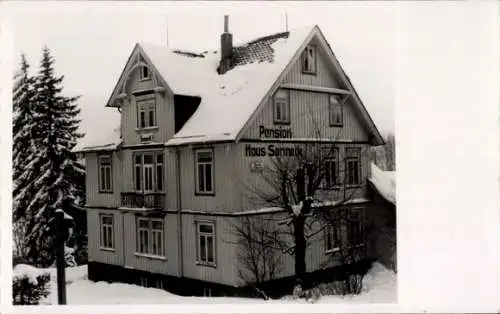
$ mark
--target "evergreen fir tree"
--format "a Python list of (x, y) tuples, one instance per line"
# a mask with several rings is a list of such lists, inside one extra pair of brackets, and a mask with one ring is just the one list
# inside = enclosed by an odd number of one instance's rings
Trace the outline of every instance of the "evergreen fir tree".
[(78, 131), (79, 121), (77, 117), (80, 111), (77, 107), (77, 101), (80, 97), (65, 97), (62, 93), (63, 89), (62, 84), (64, 76), (56, 77), (54, 71), (54, 59), (50, 54), (49, 48), (45, 47), (42, 54), (40, 69), (34, 85), (35, 91), (31, 113), (29, 132), (31, 134), (30, 153), (22, 162), (23, 170), (16, 179), (21, 182), (25, 182), (17, 191), (18, 206), (17, 217), (24, 217), (27, 221), (27, 228), (28, 258), (30, 262), (43, 266), (49, 266), (54, 259), (53, 241), (54, 235), (54, 230), (49, 224), (57, 208), (71, 211), (82, 188), (80, 184), (84, 171), (83, 167), (77, 163), (76, 155), (72, 150), (76, 144), (76, 140), (82, 136)]
[(33, 126), (31, 112), (34, 101), (34, 78), (29, 75), (29, 65), (23, 53), (21, 57), (20, 69), (14, 74), (13, 103), (13, 222), (15, 249), (13, 258), (23, 260), (26, 248), (24, 234), (25, 236), (26, 223), (25, 219), (26, 215), (25, 209), (29, 201), (28, 197), (19, 197), (20, 191), (29, 185), (27, 181), (19, 179), (23, 171), (27, 157), (32, 153), (31, 140), (31, 127)]

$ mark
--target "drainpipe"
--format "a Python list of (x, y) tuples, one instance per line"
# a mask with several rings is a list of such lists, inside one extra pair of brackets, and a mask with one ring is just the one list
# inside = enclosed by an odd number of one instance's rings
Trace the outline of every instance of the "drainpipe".
[(176, 147), (176, 166), (177, 186), (176, 190), (177, 194), (177, 221), (178, 227), (177, 231), (178, 239), (178, 243), (179, 265), (179, 271), (180, 277), (183, 277), (183, 240), (182, 215), (181, 210), (182, 212), (181, 187), (181, 176), (180, 169), (181, 171), (180, 158), (180, 151), (178, 147)]

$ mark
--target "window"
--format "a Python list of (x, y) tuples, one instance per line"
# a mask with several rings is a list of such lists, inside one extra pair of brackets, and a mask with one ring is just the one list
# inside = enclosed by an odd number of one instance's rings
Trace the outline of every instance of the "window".
[(214, 185), (213, 187), (214, 179), (214, 172), (213, 168), (214, 164), (213, 157), (213, 150), (199, 150), (195, 152), (196, 164), (196, 192), (200, 194), (214, 194)]
[(361, 152), (359, 148), (346, 148), (346, 160), (345, 158), (346, 165), (346, 185), (361, 185), (361, 180), (360, 176), (361, 168), (360, 156)]
[(203, 223), (199, 222), (197, 225), (197, 259), (199, 263), (209, 265), (215, 266), (216, 261), (215, 258), (215, 225), (212, 223)]
[(107, 214), (104, 214), (100, 215), (100, 248), (103, 249), (114, 249), (113, 223), (113, 215)]
[(112, 192), (112, 163), (110, 154), (105, 156), (99, 156), (99, 192)]
[(149, 68), (146, 66), (141, 66), (140, 69), (140, 80), (146, 80), (150, 79), (150, 77)]
[(137, 124), (138, 122), (138, 128), (143, 129), (141, 128), (156, 127), (156, 102), (154, 98), (148, 98), (144, 99), (139, 98), (137, 99), (138, 115)]
[(149, 192), (147, 193), (155, 192), (159, 192), (163, 191), (163, 153), (159, 152), (148, 152), (146, 153), (138, 153), (133, 155), (134, 165), (134, 187), (136, 191)]
[(156, 218), (145, 218), (141, 217), (137, 219), (137, 252), (142, 254), (146, 254), (156, 256), (164, 256), (163, 237), (163, 220)]
[(325, 229), (325, 253), (335, 252), (336, 251), (340, 249), (340, 244), (339, 229), (338, 222), (334, 222), (332, 225), (328, 225)]
[(329, 122), (330, 126), (342, 126), (343, 124), (343, 106), (338, 100), (336, 96), (330, 94), (329, 99)]
[(339, 162), (339, 148), (327, 148), (324, 152), (325, 156), (324, 161), (325, 170), (324, 181), (323, 187), (327, 189), (332, 188), (339, 185), (340, 181)]
[(362, 209), (358, 208), (353, 208), (349, 214), (349, 218), (347, 224), (348, 241), (350, 246), (359, 246), (364, 244), (363, 222), (362, 213)]
[(306, 48), (302, 55), (302, 70), (304, 73), (315, 74), (316, 72), (316, 51), (315, 46), (310, 45), (306, 47)]
[(286, 90), (278, 90), (274, 96), (274, 122), (277, 123), (290, 123), (290, 115), (289, 96), (289, 92)]

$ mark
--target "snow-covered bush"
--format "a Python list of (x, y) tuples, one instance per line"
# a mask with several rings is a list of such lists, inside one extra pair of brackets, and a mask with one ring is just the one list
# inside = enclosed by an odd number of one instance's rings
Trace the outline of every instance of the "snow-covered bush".
[(48, 284), (50, 281), (50, 274), (32, 266), (24, 264), (17, 264), (13, 270), (13, 301), (14, 305), (37, 305), (41, 299), (48, 296), (50, 294)]
[(75, 250), (73, 248), (65, 246), (65, 261), (66, 267), (76, 267), (77, 265), (74, 254), (75, 252)]

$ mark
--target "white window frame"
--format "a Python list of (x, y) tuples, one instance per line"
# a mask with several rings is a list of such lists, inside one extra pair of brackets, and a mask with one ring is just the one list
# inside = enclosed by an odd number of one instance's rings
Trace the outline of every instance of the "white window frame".
[(155, 153), (154, 157), (155, 159), (155, 177), (155, 187), (156, 191), (163, 191), (164, 189), (165, 182), (164, 181), (164, 154), (162, 153)]
[[(114, 231), (114, 216), (111, 214), (100, 214), (99, 217), (100, 228), (99, 247), (102, 250), (108, 250), (113, 251), (115, 250)], [(111, 219), (111, 223), (105, 223), (104, 220), (105, 218), (109, 218)]]
[[(151, 245), (151, 249), (150, 254), (156, 256), (165, 256), (164, 247), (164, 223), (162, 219), (158, 219), (152, 218), (150, 222), (151, 224), (151, 242), (150, 240)], [(159, 222), (160, 226), (159, 228), (155, 228), (154, 224)], [(156, 245), (156, 249), (155, 251), (155, 247)]]
[[(160, 218), (142, 217), (137, 217), (136, 234), (137, 239), (136, 250), (136, 255), (164, 259), (165, 257), (164, 224), (164, 220)], [(153, 228), (154, 222), (160, 223), (161, 228)], [(141, 221), (146, 222), (147, 227), (141, 227)], [(156, 250), (154, 250), (154, 245), (156, 242)], [(141, 234), (145, 234), (145, 237), (141, 236)]]
[[(195, 188), (196, 194), (203, 195), (215, 195), (215, 180), (214, 157), (214, 153), (213, 149), (196, 149), (195, 152)], [(211, 155), (211, 162), (205, 161), (199, 161), (198, 158), (200, 153), (207, 153), (208, 151)], [(211, 171), (210, 170), (211, 190), (207, 189), (207, 182), (208, 182), (206, 174), (206, 168), (209, 164)], [(203, 181), (203, 189), (200, 188), (200, 182), (201, 178)], [(200, 166), (202, 166), (202, 174), (200, 174)]]
[[(164, 192), (165, 187), (165, 174), (163, 164), (164, 166), (164, 155), (163, 151), (147, 151), (141, 152), (133, 153), (133, 185), (134, 191), (139, 192), (145, 193)], [(145, 158), (146, 154), (152, 156), (153, 162), (152, 164), (145, 164)], [(151, 174), (151, 179), (152, 189), (147, 182), (147, 177)], [(138, 179), (137, 175), (138, 171), (140, 173), (139, 182), (139, 188), (137, 185), (138, 181), (136, 180)], [(140, 163), (137, 163), (137, 157), (141, 158), (140, 159)], [(161, 187), (157, 184), (160, 179), (161, 181)], [(159, 173), (161, 175), (161, 179), (158, 178)]]
[[(137, 112), (137, 127), (140, 131), (141, 129), (156, 128), (157, 126), (157, 110), (156, 101), (155, 97), (148, 96), (147, 98), (136, 98)], [(144, 125), (142, 125), (142, 121), (141, 116), (142, 113), (144, 113)], [(151, 119), (151, 112), (153, 113), (153, 117)]]
[[(339, 101), (335, 95), (329, 95), (329, 125), (335, 127), (342, 127), (344, 118), (343, 111), (343, 102)], [(338, 117), (340, 117), (340, 121), (338, 121)]]
[[(149, 250), (150, 241), (149, 219), (144, 217), (138, 217), (137, 220), (137, 243), (136, 252), (142, 254), (148, 254)], [(143, 221), (147, 222), (148, 227), (145, 227), (141, 226), (141, 221)], [(144, 238), (146, 243), (142, 242)], [(145, 233), (145, 237), (141, 236)]]
[[(329, 173), (329, 176), (325, 175), (323, 179), (323, 189), (332, 189), (340, 187), (340, 150), (337, 146), (332, 148), (325, 148), (323, 153), (325, 154), (324, 162), (325, 164), (325, 173)], [(326, 163), (333, 164), (336, 170), (335, 172), (336, 176), (332, 181), (331, 170), (332, 165), (327, 166)], [(333, 154), (332, 152), (333, 149)]]
[[(154, 180), (155, 172), (155, 154), (151, 153), (143, 153), (142, 156), (142, 180), (144, 185), (143, 188), (144, 193), (149, 193), (154, 192), (155, 188), (155, 178)], [(146, 157), (150, 157), (151, 159), (151, 163), (146, 163)]]
[[(339, 221), (335, 221), (332, 226), (330, 223), (329, 225), (325, 226), (325, 254), (333, 253), (339, 251), (340, 249), (341, 233)], [(329, 247), (329, 245), (330, 244), (333, 246)]]
[[(113, 189), (112, 182), (112, 155), (99, 155), (98, 158), (98, 182), (99, 192), (102, 193), (112, 193)], [(103, 164), (103, 159), (109, 159), (109, 163)]]
[[(150, 80), (151, 78), (151, 71), (149, 67), (145, 65), (141, 65), (143, 66), (140, 66), (140, 79), (141, 81)], [(147, 75), (145, 74), (145, 70), (146, 68)]]
[[(202, 221), (198, 221), (196, 224), (196, 239), (197, 265), (203, 265), (216, 267), (217, 258), (216, 249), (216, 229), (215, 222)], [(200, 230), (202, 226), (208, 226), (212, 228), (212, 232), (206, 232)], [(205, 259), (202, 258), (202, 247), (201, 243), (203, 238), (204, 239), (205, 247), (204, 253)], [(212, 250), (213, 261), (209, 261), (209, 250)], [(212, 245), (209, 249), (208, 240), (210, 238), (212, 238)]]
[(317, 53), (316, 46), (312, 45), (308, 45), (305, 49), (302, 55), (302, 72), (308, 74), (316, 74), (317, 68)]
[[(349, 186), (355, 187), (361, 185), (361, 149), (359, 148), (346, 148), (345, 167), (345, 180), (346, 184), (349, 188)], [(351, 175), (350, 170), (351, 168), (349, 167), (350, 163), (357, 163), (357, 176), (355, 180), (357, 182), (351, 182), (350, 179)], [(350, 150), (352, 152), (356, 152), (356, 154), (354, 155), (350, 154)]]
[(290, 99), (288, 90), (280, 89), (274, 94), (273, 101), (273, 113), (274, 123), (279, 124), (290, 124)]

